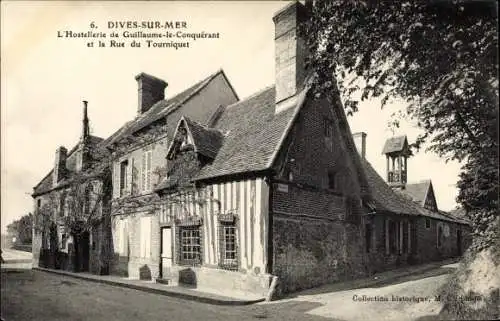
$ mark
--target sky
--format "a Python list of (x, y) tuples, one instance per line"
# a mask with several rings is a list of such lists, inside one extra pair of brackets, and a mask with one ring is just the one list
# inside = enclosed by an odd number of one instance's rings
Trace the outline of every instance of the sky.
[[(5, 232), (7, 224), (33, 210), (32, 188), (53, 168), (56, 147), (65, 146), (69, 151), (77, 142), (81, 134), (82, 100), (87, 100), (92, 135), (107, 137), (128, 121), (134, 118), (137, 112), (137, 84), (134, 77), (142, 71), (167, 81), (166, 98), (172, 96), (219, 69), (223, 69), (240, 98), (244, 98), (274, 83), (274, 25), (271, 17), (287, 2), (258, 1), (148, 2), (108, 2), (2, 1), (1, 9), (1, 232)], [(362, 131), (367, 133), (367, 158), (380, 174), (385, 177), (385, 157), (381, 153), (385, 140), (393, 135), (406, 134), (411, 144), (420, 131), (406, 122), (394, 133), (387, 128), (390, 114), (405, 105), (395, 103), (381, 110), (379, 101), (367, 101), (361, 103), (359, 112), (349, 119), (352, 133)], [(144, 41), (139, 49), (128, 46), (131, 39), (123, 39), (123, 28), (113, 29), (107, 28), (123, 21), (175, 21), (186, 22), (187, 28), (172, 31), (219, 33), (219, 38), (191, 40), (188, 48), (147, 48)], [(453, 210), (457, 193), (456, 184), (460, 167), (457, 163), (444, 161), (435, 155), (422, 150), (408, 162), (408, 182), (432, 178), (439, 209)], [(110, 38), (103, 39), (107, 47), (87, 47), (88, 38), (58, 38), (59, 31), (91, 32), (117, 32), (126, 43), (126, 48), (109, 47)], [(92, 30), (91, 23), (98, 27)]]

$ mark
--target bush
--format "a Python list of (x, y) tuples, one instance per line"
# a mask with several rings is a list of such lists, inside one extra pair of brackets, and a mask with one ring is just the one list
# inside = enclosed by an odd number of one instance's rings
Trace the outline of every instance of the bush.
[(443, 307), (440, 316), (445, 319), (468, 320), (492, 320), (500, 318), (499, 307), (499, 282), (498, 278), (500, 267), (498, 263), (498, 257), (495, 256), (497, 250), (495, 246), (492, 248), (478, 252), (470, 250), (466, 253), (457, 270), (445, 285), (440, 289), (439, 294), (443, 303)]

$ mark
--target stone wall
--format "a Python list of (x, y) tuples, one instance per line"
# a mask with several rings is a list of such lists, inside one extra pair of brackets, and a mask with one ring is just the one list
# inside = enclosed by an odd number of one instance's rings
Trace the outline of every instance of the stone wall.
[(322, 220), (309, 220), (303, 219), (299, 220), (273, 215), (273, 243), (274, 247), (273, 272), (279, 279), (277, 295), (288, 293), (342, 280), (347, 280), (365, 274), (362, 254), (356, 247), (360, 247), (357, 228), (350, 229), (346, 227), (347, 223)]
[[(414, 217), (395, 215), (385, 215), (377, 215), (370, 221), (372, 225), (372, 245), (370, 251), (367, 255), (368, 265), (370, 274), (408, 265), (427, 263), (460, 256), (470, 244), (470, 238), (467, 226), (455, 223), (420, 216)], [(386, 246), (386, 235), (385, 222), (389, 219), (395, 221), (408, 221), (411, 225), (410, 240), (408, 241), (409, 247), (409, 251), (387, 251)], [(439, 247), (437, 241), (437, 232), (438, 226), (443, 226), (443, 236)], [(462, 231), (461, 250), (459, 252), (459, 245), (457, 241), (457, 230)], [(426, 228), (426, 219), (431, 224)], [(444, 233), (445, 226), (447, 226), (448, 233)], [(407, 231), (404, 231), (404, 237), (407, 238)]]

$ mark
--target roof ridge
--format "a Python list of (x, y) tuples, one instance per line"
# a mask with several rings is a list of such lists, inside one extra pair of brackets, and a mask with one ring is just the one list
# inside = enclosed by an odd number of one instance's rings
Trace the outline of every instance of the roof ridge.
[(262, 89), (257, 91), (250, 95), (234, 103), (227, 106), (226, 109), (231, 108), (247, 101), (254, 98), (275, 86), (275, 84), (273, 84), (268, 86), (267, 86)]
[[(220, 73), (224, 73), (222, 69), (220, 69), (199, 81), (199, 84), (196, 89), (182, 100), (174, 104), (173, 106), (167, 107), (163, 110), (158, 113), (159, 118), (166, 116), (171, 113), (177, 109), (187, 101), (197, 94), (212, 80)], [(194, 85), (187, 88), (183, 91), (182, 91), (171, 98), (170, 99), (174, 98), (178, 95), (187, 90), (188, 90), (194, 86), (196, 86), (196, 84), (194, 84)]]
[(194, 123), (196, 125), (201, 127), (205, 130), (209, 131), (213, 131), (217, 132), (222, 133), (219, 129), (212, 127), (210, 127), (197, 121), (193, 120), (187, 116), (183, 115), (182, 118), (183, 118), (189, 122)]
[[(215, 77), (223, 72), (222, 68), (221, 68), (182, 90), (171, 97), (158, 101), (146, 112), (136, 117), (125, 124), (120, 131), (111, 142), (116, 142), (117, 139), (120, 140), (122, 135), (127, 132), (131, 134), (135, 133), (150, 125), (160, 119), (168, 115), (176, 110), (180, 107), (187, 101), (197, 94), (211, 82)], [(190, 93), (183, 99), (177, 102), (174, 98), (178, 97), (182, 98), (182, 94)], [(165, 106), (161, 106), (162, 103), (167, 105)], [(144, 124), (140, 122), (146, 120)], [(129, 124), (128, 128), (125, 127)], [(148, 117), (150, 118), (148, 122)]]
[(424, 179), (410, 183), (407, 183), (407, 185), (421, 184), (424, 183), (430, 183), (432, 182), (431, 179)]

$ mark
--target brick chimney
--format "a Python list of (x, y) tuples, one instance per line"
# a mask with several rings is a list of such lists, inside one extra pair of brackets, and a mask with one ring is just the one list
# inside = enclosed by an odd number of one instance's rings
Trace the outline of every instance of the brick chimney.
[(66, 172), (66, 168), (67, 150), (65, 147), (61, 146), (60, 147), (56, 149), (55, 158), (55, 163), (53, 171), (53, 186), (56, 186), (64, 177)]
[(367, 134), (364, 132), (357, 132), (352, 135), (355, 144), (358, 152), (362, 158), (363, 159), (367, 158), (366, 157), (366, 138)]
[(168, 84), (164, 81), (160, 79), (145, 73), (141, 73), (135, 77), (138, 84), (138, 114), (141, 114), (147, 111), (157, 102), (165, 98), (164, 91)]
[(293, 98), (303, 87), (306, 76), (305, 59), (307, 55), (307, 51), (304, 38), (298, 36), (297, 29), (300, 23), (306, 20), (308, 13), (308, 9), (298, 1), (288, 5), (276, 13), (273, 18), (275, 26), (275, 71), (276, 93), (275, 99), (276, 105), (276, 114), (293, 105)]

